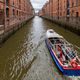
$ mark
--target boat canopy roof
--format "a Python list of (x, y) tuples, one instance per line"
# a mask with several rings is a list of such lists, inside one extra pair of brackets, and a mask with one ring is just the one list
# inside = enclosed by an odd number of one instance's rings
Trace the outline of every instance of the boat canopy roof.
[(63, 38), (63, 37), (56, 33), (54, 30), (50, 29), (48, 31), (47, 29), (46, 37), (49, 38)]

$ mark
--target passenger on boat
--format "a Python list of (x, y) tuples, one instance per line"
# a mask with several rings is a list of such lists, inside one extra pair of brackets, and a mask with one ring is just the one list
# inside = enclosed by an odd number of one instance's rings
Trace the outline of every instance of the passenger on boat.
[(76, 68), (78, 65), (78, 63), (73, 59), (74, 60), (70, 60), (72, 61), (70, 62), (72, 66), (72, 67)]
[(56, 44), (61, 44), (61, 42), (58, 38), (58, 40), (56, 40)]
[(58, 45), (58, 50), (59, 54), (58, 57), (63, 64), (64, 64), (65, 60), (66, 60), (62, 50), (60, 45)]

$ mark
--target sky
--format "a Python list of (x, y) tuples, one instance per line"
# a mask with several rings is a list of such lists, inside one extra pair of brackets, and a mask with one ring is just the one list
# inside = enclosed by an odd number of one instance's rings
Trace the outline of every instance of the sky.
[(30, 0), (32, 4), (32, 5), (36, 12), (38, 12), (43, 6), (46, 2), (47, 1), (49, 0)]

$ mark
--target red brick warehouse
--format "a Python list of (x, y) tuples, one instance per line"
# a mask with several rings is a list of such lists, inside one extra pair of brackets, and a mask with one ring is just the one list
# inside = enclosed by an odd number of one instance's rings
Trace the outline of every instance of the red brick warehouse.
[(20, 26), (25, 22), (30, 19), (34, 16), (34, 10), (30, 1), (31, 0), (0, 0), (0, 35), (4, 34), (4, 36), (8, 35), (9, 31), (12, 32), (12, 30), (16, 30), (18, 27), (19, 26)]
[(42, 14), (42, 17), (44, 17), (57, 23), (59, 23), (59, 24), (64, 26), (65, 25), (68, 27), (66, 28), (70, 28), (70, 27), (74, 29), (74, 30), (77, 29), (75, 30), (80, 30), (80, 0), (48, 0), (50, 1), (46, 3), (40, 11), (39, 14)]

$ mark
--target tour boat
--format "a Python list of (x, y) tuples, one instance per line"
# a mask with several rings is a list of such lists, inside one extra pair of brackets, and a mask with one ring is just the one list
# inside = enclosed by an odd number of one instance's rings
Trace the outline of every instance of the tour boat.
[(45, 40), (47, 47), (48, 48), (53, 60), (54, 60), (54, 61), (59, 69), (61, 71), (63, 75), (72, 76), (80, 76), (80, 59), (78, 55), (79, 54), (75, 47), (63, 38), (64, 37), (60, 35), (53, 30), (52, 29), (48, 29), (50, 30), (47, 30), (46, 35), (46, 39)]

